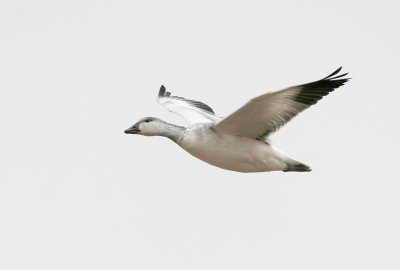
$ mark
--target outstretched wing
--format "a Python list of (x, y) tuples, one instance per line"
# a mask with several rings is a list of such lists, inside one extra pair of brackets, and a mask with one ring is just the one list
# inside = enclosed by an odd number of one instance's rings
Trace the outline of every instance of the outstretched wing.
[(165, 87), (162, 84), (157, 98), (157, 102), (165, 107), (169, 111), (178, 115), (188, 122), (191, 125), (198, 123), (214, 123), (220, 120), (221, 118), (215, 115), (214, 111), (207, 105), (201, 102), (183, 98), (184, 97), (172, 96), (171, 97), (171, 93), (166, 91)]
[(292, 87), (279, 91), (264, 94), (251, 100), (241, 108), (218, 123), (215, 128), (220, 131), (235, 135), (248, 137), (256, 139), (265, 140), (269, 135), (277, 130), (289, 121), (299, 113), (317, 102), (325, 96), (348, 81), (348, 78), (343, 78), (346, 74), (335, 76), (341, 71), (341, 67), (328, 76), (320, 80), (302, 85)]

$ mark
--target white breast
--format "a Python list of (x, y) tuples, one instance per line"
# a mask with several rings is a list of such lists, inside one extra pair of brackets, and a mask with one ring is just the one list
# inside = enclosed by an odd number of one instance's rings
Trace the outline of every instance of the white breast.
[(185, 134), (178, 143), (180, 146), (192, 155), (210, 164), (224, 169), (242, 172), (259, 172), (277, 170), (285, 169), (286, 163), (283, 161), (284, 157), (281, 153), (264, 142), (245, 137), (241, 137), (219, 132), (214, 129), (212, 124), (197, 124), (186, 130)]

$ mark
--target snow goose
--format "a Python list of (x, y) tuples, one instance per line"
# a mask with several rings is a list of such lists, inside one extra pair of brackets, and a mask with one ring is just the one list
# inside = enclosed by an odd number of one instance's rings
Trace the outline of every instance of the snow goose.
[(172, 95), (166, 91), (165, 87), (161, 86), (157, 99), (158, 103), (164, 106), (167, 110), (180, 116), (188, 123), (187, 127), (178, 126), (153, 117), (145, 117), (124, 132), (128, 134), (138, 134), (148, 136), (163, 136), (169, 138), (192, 155), (210, 164), (224, 169), (241, 172), (294, 171), (302, 172), (311, 171), (310, 167), (289, 157), (271, 145), (268, 139), (269, 135), (277, 130), (302, 111), (314, 104), (334, 90), (347, 82), (350, 78), (342, 78), (348, 74), (336, 75), (341, 71), (341, 67), (328, 76), (320, 80), (274, 92), (270, 92), (252, 99), (246, 104), (230, 115), (224, 118), (218, 117), (210, 107), (204, 103)]

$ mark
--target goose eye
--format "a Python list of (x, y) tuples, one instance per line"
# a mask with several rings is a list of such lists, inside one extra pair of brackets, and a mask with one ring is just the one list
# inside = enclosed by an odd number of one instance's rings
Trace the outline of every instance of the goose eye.
[(145, 120), (146, 123), (150, 122), (150, 120)]

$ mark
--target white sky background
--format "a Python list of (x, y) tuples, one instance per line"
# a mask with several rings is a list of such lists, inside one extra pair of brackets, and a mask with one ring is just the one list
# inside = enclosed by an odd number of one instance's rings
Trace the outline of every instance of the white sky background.
[[(399, 35), (398, 1), (294, 1), (201, 1), (3, 1), (0, 5), (0, 92), (0, 269), (7, 269), (329, 269), (400, 269), (399, 162)], [(273, 136), (272, 141), (286, 153), (312, 167), (312, 173), (270, 173), (242, 174), (219, 169), (194, 158), (165, 138), (126, 135), (122, 132), (143, 116), (154, 116), (179, 124), (180, 120), (160, 107), (155, 100), (160, 85), (164, 84), (174, 94), (206, 102), (221, 116), (227, 115), (256, 95), (325, 77), (341, 65), (354, 79), (299, 116)]]

